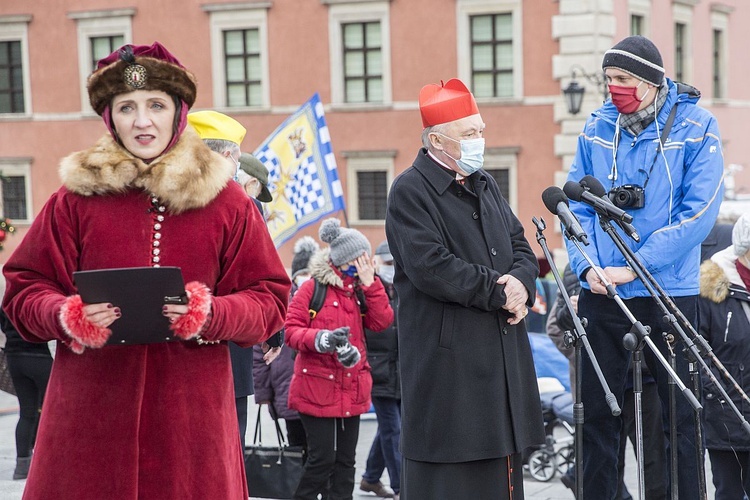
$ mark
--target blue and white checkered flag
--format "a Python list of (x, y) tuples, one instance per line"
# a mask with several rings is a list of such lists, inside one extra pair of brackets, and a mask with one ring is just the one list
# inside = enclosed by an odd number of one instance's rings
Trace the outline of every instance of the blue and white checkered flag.
[(302, 228), (319, 220), (327, 215), (345, 208), (343, 194), (322, 105), (317, 93), (285, 121), (252, 153), (269, 169), (269, 186), (273, 200), (266, 205), (268, 227), (277, 249)]

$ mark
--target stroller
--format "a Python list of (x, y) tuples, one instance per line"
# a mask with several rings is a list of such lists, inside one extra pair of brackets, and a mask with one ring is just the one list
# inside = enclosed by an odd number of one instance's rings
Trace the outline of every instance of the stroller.
[(562, 390), (560, 391), (544, 392), (540, 393), (546, 439), (544, 445), (530, 451), (525, 461), (525, 466), (532, 477), (538, 481), (545, 482), (551, 480), (558, 472), (562, 475), (566, 473), (569, 468), (574, 466), (575, 455), (574, 436), (573, 400), (570, 392)]

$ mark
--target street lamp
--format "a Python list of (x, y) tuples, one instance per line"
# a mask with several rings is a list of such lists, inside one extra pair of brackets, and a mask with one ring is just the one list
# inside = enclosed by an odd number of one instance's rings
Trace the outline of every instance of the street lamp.
[(603, 72), (587, 73), (581, 66), (575, 65), (571, 67), (571, 82), (562, 90), (569, 114), (576, 115), (580, 110), (585, 91), (585, 87), (581, 86), (576, 79), (577, 75), (584, 78), (597, 87), (603, 96), (603, 100), (606, 100), (608, 96), (608, 90), (605, 77)]

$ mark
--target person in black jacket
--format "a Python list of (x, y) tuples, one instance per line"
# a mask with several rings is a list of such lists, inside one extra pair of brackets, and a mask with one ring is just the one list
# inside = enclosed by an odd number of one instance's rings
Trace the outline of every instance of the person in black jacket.
[[(371, 395), (377, 418), (378, 426), (367, 460), (366, 469), (360, 484), (361, 491), (372, 492), (383, 498), (398, 498), (400, 489), (401, 455), (399, 451), (401, 418), (400, 406), (401, 396), (398, 363), (398, 350), (397, 323), (395, 319), (393, 324), (383, 332), (377, 333), (366, 329), (367, 357), (370, 364), (373, 383)], [(389, 296), (392, 309), (397, 313), (397, 297), (392, 283), (394, 273), (393, 258), (386, 240), (378, 245), (373, 258), (377, 273), (384, 285)], [(387, 467), (392, 492), (381, 481), (381, 477)]]
[(17, 424), (15, 434), (17, 460), (12, 479), (26, 479), (29, 469), (42, 405), (53, 362), (48, 345), (44, 343), (33, 343), (25, 341), (10, 322), (4, 312), (0, 309), (0, 327), (6, 336), (5, 352), (9, 370), (19, 402), (19, 420)]
[[(732, 245), (716, 253), (701, 265), (699, 312), (699, 331), (712, 347), (714, 353), (746, 393), (750, 393), (750, 377), (744, 374), (746, 367), (750, 366), (750, 214), (743, 214), (735, 224), (732, 233)], [(703, 372), (703, 418), (705, 442), (710, 461), (716, 500), (743, 499), (750, 491), (750, 440), (741, 423)], [(732, 400), (747, 418), (747, 407), (736, 390), (726, 389)], [(712, 371), (718, 380), (724, 380), (717, 369), (712, 366)]]

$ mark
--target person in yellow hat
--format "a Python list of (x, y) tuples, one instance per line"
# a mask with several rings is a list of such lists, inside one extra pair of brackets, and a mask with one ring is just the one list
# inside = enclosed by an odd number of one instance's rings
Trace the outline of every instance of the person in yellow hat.
[(399, 495), (402, 500), (475, 499), (523, 499), (522, 450), (544, 442), (544, 429), (535, 371), (524, 319), (534, 302), (538, 269), (537, 259), (524, 235), (524, 228), (501, 193), (495, 179), (482, 169), (485, 146), (485, 125), (473, 95), (459, 79), (452, 79), (443, 84), (426, 85), (419, 93), (423, 145), (411, 166), (393, 182), (388, 199), (386, 234), (395, 267), (394, 284), (399, 301), (397, 316), (402, 406), (401, 451), (403, 460)]
[(235, 178), (240, 166), (241, 144), (246, 134), (246, 128), (232, 117), (213, 110), (205, 110), (187, 114), (187, 121), (196, 131), (205, 144), (212, 150), (231, 160), (233, 169), (232, 173)]

